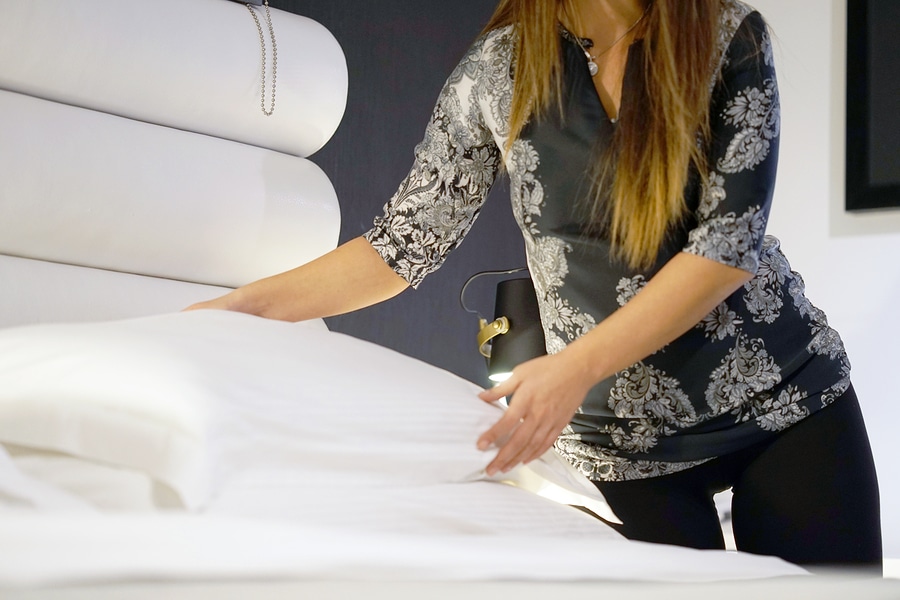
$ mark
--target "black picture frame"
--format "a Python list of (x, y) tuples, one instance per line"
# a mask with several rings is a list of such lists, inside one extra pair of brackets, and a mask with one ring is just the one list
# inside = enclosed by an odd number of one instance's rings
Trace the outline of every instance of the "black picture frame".
[(896, 113), (900, 112), (900, 88), (897, 83), (900, 79), (900, 5), (897, 0), (847, 0), (846, 171), (846, 210), (851, 211), (894, 208), (900, 208), (900, 169), (894, 166), (900, 162), (900, 134)]

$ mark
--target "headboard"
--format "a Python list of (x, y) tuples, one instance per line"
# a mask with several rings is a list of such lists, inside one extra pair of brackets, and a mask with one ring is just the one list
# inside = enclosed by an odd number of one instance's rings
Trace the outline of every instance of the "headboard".
[[(322, 147), (336, 130), (346, 105), (347, 71), (342, 48), (324, 27), (305, 17), (271, 9), (277, 52), (275, 112), (267, 117), (260, 108), (261, 94), (271, 95), (273, 53), (263, 8), (254, 8), (265, 32), (265, 56), (255, 22), (245, 5), (224, 0), (0, 0), (0, 326), (47, 321), (121, 318), (177, 309), (244, 283), (294, 267), (326, 252), (336, 246), (341, 218), (333, 186), (325, 174), (306, 157)], [(261, 89), (263, 56), (266, 61), (266, 90)]]

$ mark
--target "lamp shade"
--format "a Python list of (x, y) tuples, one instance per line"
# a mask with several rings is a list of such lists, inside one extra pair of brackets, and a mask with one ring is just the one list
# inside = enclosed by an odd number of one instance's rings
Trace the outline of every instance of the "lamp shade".
[(493, 338), (488, 366), (489, 378), (496, 382), (504, 380), (518, 364), (537, 357), (546, 354), (545, 340), (536, 296), (531, 277), (504, 280), (497, 285), (495, 305), (495, 319), (505, 317), (508, 322), (508, 331)]

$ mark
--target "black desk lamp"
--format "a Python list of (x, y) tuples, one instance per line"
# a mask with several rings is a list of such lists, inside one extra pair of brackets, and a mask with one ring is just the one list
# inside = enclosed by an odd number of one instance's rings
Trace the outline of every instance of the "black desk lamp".
[(460, 303), (467, 312), (478, 314), (480, 328), (477, 335), (478, 350), (487, 359), (489, 379), (498, 383), (508, 378), (514, 367), (521, 363), (546, 353), (545, 341), (535, 291), (530, 277), (506, 279), (497, 284), (495, 304), (495, 319), (489, 322), (478, 313), (466, 307), (464, 300), (464, 294), (467, 286), (476, 278), (485, 275), (502, 275), (524, 271), (525, 267), (506, 271), (488, 271), (475, 274), (467, 280), (460, 293)]

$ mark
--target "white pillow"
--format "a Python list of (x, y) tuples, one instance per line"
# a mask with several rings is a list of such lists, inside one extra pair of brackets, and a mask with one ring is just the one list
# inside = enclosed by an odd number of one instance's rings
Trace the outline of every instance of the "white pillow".
[[(419, 486), (484, 479), (483, 469), (496, 451), (482, 452), (474, 447), (477, 436), (499, 418), (502, 409), (476, 399), (479, 387), (450, 373), (375, 344), (326, 330), (320, 322), (292, 324), (224, 311), (198, 311), (99, 323), (36, 325), (0, 330), (0, 442), (55, 451), (141, 471), (172, 488), (189, 509), (202, 509), (231, 478), (247, 472), (328, 472), (368, 486)], [(540, 460), (502, 476), (505, 481), (536, 491), (547, 487), (577, 495), (598, 514), (615, 521), (598, 490), (551, 450)]]

